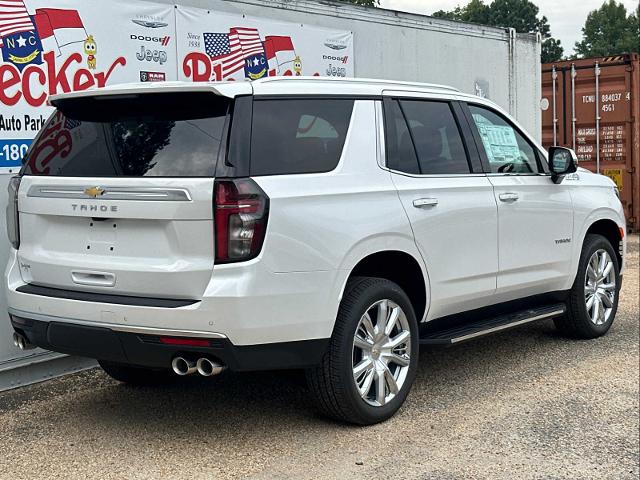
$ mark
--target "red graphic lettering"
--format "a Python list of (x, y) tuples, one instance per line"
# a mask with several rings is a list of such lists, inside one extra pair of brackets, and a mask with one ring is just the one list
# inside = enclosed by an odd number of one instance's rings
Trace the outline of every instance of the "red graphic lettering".
[(203, 81), (209, 81), (212, 77), (212, 67), (210, 58), (205, 54), (198, 52), (191, 52), (184, 57), (183, 64), (183, 74), (194, 82)]
[(29, 167), (32, 172), (49, 174), (49, 170), (48, 163), (57, 156), (65, 158), (70, 154), (72, 147), (72, 139), (69, 131), (63, 128), (64, 117), (59, 111), (54, 118), (51, 126), (42, 133), (43, 139), (37, 142), (30, 156), (29, 163)]
[(47, 64), (49, 84), (49, 94), (52, 95), (58, 93), (67, 93), (71, 91), (67, 74), (67, 70), (72, 63), (82, 63), (82, 57), (79, 53), (75, 53), (69, 56), (62, 66), (59, 71), (56, 71), (55, 55), (54, 52), (49, 52), (43, 55)]
[(10, 106), (16, 105), (21, 97), (21, 94), (19, 90), (13, 95), (8, 95), (7, 90), (20, 83), (20, 72), (12, 65), (0, 65), (0, 101), (4, 104)]
[(83, 68), (77, 71), (74, 76), (73, 81), (73, 91), (81, 91), (90, 88), (95, 85), (95, 81), (94, 77), (89, 70)]
[(46, 74), (41, 68), (31, 65), (26, 68), (23, 73), (21, 87), (24, 98), (29, 105), (41, 105), (45, 103), (47, 95), (44, 88), (39, 96), (35, 97), (31, 89), (31, 76), (34, 75), (37, 77), (37, 83), (42, 86), (46, 85)]
[(95, 79), (96, 77), (98, 87), (102, 87), (106, 86), (106, 84), (114, 69), (118, 66), (126, 66), (126, 59), (123, 57), (118, 57), (112, 64), (106, 72), (102, 72), (95, 74)]

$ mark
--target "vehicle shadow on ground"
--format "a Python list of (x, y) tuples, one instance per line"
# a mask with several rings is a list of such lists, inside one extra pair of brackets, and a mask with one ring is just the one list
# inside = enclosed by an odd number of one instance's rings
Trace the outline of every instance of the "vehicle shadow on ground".
[[(196, 376), (176, 379), (169, 384), (152, 387), (133, 387), (116, 383), (99, 370), (66, 378), (64, 382), (96, 382), (96, 388), (82, 390), (74, 396), (73, 419), (91, 429), (119, 429), (125, 434), (143, 437), (156, 429), (164, 435), (187, 434), (194, 440), (213, 441), (212, 437), (238, 436), (257, 432), (290, 431), (291, 425), (305, 424), (310, 428), (331, 423), (316, 413), (306, 391), (304, 373), (288, 371), (249, 373), (226, 372), (217, 377), (207, 378)], [(530, 375), (541, 376), (540, 365), (553, 356), (556, 349), (566, 348), (566, 342), (573, 342), (557, 335), (551, 322), (545, 322), (471, 343), (444, 349), (421, 351), (418, 375), (404, 412), (417, 404), (422, 413), (452, 406), (458, 396), (454, 394), (468, 382), (476, 384), (483, 379), (492, 378), (482, 395), (491, 395)], [(614, 342), (615, 335), (630, 334), (624, 324), (591, 347), (585, 342), (576, 342), (570, 347), (580, 351), (577, 356), (594, 354), (600, 342)], [(47, 419), (55, 424), (57, 415), (69, 422), (68, 412), (54, 410)], [(351, 427), (335, 423), (340, 429)]]

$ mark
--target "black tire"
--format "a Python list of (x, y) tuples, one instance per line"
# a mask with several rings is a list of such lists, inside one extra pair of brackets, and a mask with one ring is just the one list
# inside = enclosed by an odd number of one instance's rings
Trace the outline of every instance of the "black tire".
[[(620, 285), (620, 280), (618, 258), (613, 247), (605, 237), (595, 234), (588, 234), (585, 239), (582, 250), (577, 273), (574, 283), (568, 295), (566, 315), (555, 319), (554, 322), (556, 327), (562, 334), (573, 338), (590, 339), (599, 337), (607, 333), (614, 320), (618, 305)], [(607, 252), (613, 263), (616, 284), (614, 297), (612, 303), (612, 309), (608, 319), (599, 325), (592, 321), (585, 302), (585, 286), (587, 275), (587, 267), (592, 255), (599, 250), (603, 250)]]
[(132, 385), (148, 386), (171, 383), (175, 378), (171, 370), (160, 370), (120, 364), (99, 360), (98, 362), (101, 368), (112, 378), (120, 382)]
[[(339, 310), (330, 344), (321, 364), (314, 368), (307, 370), (308, 387), (319, 410), (325, 415), (340, 421), (362, 425), (369, 425), (384, 421), (393, 416), (405, 401), (416, 375), (419, 351), (418, 326), (413, 308), (408, 297), (398, 285), (386, 279), (363, 277), (356, 277), (348, 281)], [(385, 299), (391, 300), (401, 308), (407, 320), (411, 337), (409, 342), (411, 349), (408, 372), (397, 394), (385, 404), (380, 406), (372, 406), (363, 399), (357, 389), (353, 375), (354, 337), (361, 318), (375, 303)]]

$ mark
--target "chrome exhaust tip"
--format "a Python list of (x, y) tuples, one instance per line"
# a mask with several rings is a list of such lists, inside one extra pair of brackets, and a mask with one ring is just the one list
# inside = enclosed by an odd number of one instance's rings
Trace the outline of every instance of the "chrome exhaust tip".
[(178, 356), (173, 359), (171, 363), (172, 368), (175, 373), (180, 376), (184, 376), (193, 374), (197, 371), (196, 362), (192, 360), (182, 357)]
[(205, 357), (203, 357), (197, 360), (197, 370), (200, 375), (207, 377), (220, 374), (226, 369), (226, 366), (222, 364)]
[(31, 344), (22, 334), (15, 332), (13, 334), (13, 342), (14, 346), (15, 346), (21, 350), (25, 351), (26, 350), (30, 350), (36, 348), (35, 345)]

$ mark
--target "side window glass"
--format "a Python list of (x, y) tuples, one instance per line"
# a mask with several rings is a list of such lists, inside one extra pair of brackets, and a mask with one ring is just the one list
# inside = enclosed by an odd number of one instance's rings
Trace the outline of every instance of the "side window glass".
[(419, 174), (420, 172), (415, 150), (407, 124), (398, 102), (395, 100), (385, 100), (385, 113), (386, 147), (387, 167), (393, 170), (411, 174)]
[(326, 172), (335, 169), (339, 162), (344, 147), (354, 105), (354, 100), (350, 99), (266, 99), (254, 100), (251, 133), (251, 153), (250, 176), (315, 173)]
[(470, 174), (470, 167), (460, 132), (451, 108), (450, 104), (446, 102), (414, 100), (401, 100), (400, 105), (408, 124), (417, 155), (421, 174)]
[(335, 128), (326, 120), (320, 117), (306, 114), (301, 116), (296, 133), (296, 138), (318, 138), (328, 140), (334, 140), (339, 138), (339, 135)]
[(468, 106), (483, 143), (492, 173), (519, 173), (526, 174), (539, 172), (538, 158), (534, 147), (503, 117), (488, 109), (473, 105)]

